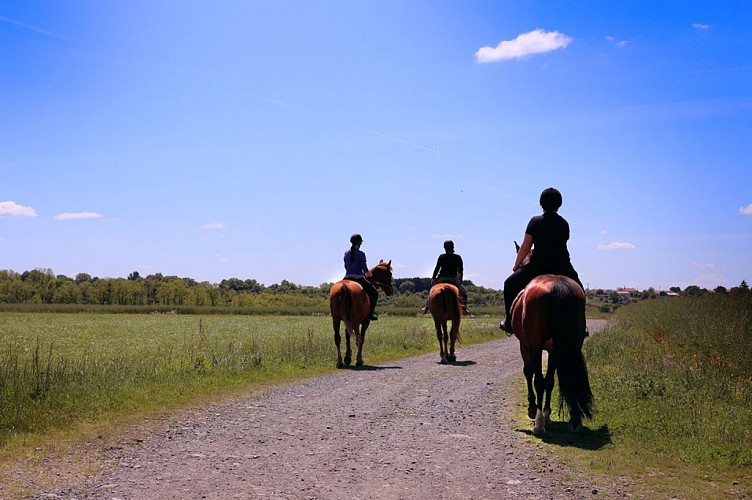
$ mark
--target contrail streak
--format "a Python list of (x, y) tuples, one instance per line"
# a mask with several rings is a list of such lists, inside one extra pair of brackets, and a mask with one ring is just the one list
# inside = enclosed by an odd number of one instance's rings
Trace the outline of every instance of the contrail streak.
[(434, 153), (438, 155), (439, 150), (438, 146), (434, 149), (396, 137), (376, 131), (359, 126), (351, 125), (350, 127), (381, 137), (398, 142), (409, 145), (413, 147)]
[(60, 39), (74, 42), (81, 43), (81, 41), (74, 38), (63, 35), (53, 32), (31, 25), (4, 16), (0, 16), (0, 22), (4, 22), (18, 26), (23, 28), (43, 35)]
[[(342, 124), (342, 125), (380, 137), (404, 144), (426, 151), (439, 155), (439, 147), (432, 148), (419, 144), (397, 137), (359, 126)], [(256, 99), (261, 100), (280, 107), (301, 111), (305, 110), (290, 103), (251, 92), (248, 92), (248, 95)]]

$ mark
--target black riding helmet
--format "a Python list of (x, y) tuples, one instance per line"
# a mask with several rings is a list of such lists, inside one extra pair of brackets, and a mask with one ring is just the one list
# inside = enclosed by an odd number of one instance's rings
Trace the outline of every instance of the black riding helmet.
[(446, 240), (443, 245), (446, 252), (454, 252), (454, 244), (452, 240)]
[(363, 239), (361, 235), (357, 233), (354, 233), (350, 238), (350, 242), (352, 245), (356, 245), (362, 243)]
[(562, 194), (556, 189), (552, 187), (546, 189), (541, 193), (540, 198), (540, 204), (544, 211), (548, 212), (550, 211), (555, 212), (561, 207), (562, 203)]

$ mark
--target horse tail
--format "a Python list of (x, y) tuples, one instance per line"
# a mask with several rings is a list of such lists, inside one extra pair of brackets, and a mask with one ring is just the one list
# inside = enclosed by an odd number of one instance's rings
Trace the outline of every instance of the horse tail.
[(353, 301), (352, 296), (350, 290), (345, 284), (342, 288), (343, 294), (343, 300), (342, 307), (343, 305), (344, 318), (349, 320), (351, 316), (352, 312), (352, 305)]
[(556, 352), (558, 377), (561, 396), (559, 403), (560, 412), (565, 401), (571, 416), (586, 416), (589, 420), (592, 415), (593, 397), (590, 386), (587, 367), (581, 348), (584, 334), (582, 330), (581, 315), (584, 308), (583, 299), (573, 292), (569, 284), (564, 281), (558, 280), (553, 282), (551, 291), (552, 305), (552, 335), (554, 348)]
[(459, 299), (456, 293), (454, 293), (450, 287), (444, 287), (442, 290), (442, 297), (445, 310), (449, 312), (452, 322), (452, 329), (455, 333), (455, 340), (460, 342), (460, 332), (459, 325), (461, 316), (459, 306)]

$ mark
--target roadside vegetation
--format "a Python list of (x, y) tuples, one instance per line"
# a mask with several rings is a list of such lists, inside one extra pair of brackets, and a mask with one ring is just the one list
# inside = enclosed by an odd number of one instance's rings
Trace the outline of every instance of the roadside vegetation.
[(584, 346), (596, 402), (595, 416), (580, 435), (570, 435), (562, 428), (562, 434), (548, 436), (543, 440), (554, 444), (556, 451), (588, 473), (602, 473), (622, 481), (625, 489), (643, 497), (707, 498), (752, 495), (752, 414), (749, 410), (752, 398), (752, 293), (741, 288), (730, 293), (708, 293), (690, 297), (663, 298), (642, 301), (620, 308), (610, 320), (608, 328), (589, 339)]
[[(0, 317), (0, 450), (54, 431), (130, 413), (140, 414), (198, 402), (204, 399), (281, 381), (334, 370), (336, 355), (330, 318), (322, 316), (263, 316), (237, 315), (205, 316), (166, 314), (119, 315), (105, 314), (30, 314), (5, 312)], [(368, 329), (364, 350), (366, 365), (439, 350), (431, 317), (384, 317)], [(463, 343), (467, 345), (503, 337), (497, 321), (486, 318), (467, 318), (463, 323)]]

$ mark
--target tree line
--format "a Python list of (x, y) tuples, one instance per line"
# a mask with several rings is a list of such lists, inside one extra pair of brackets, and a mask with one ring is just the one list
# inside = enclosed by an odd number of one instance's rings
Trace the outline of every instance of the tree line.
[[(328, 304), (328, 296), (332, 283), (323, 283), (318, 286), (299, 285), (286, 280), (266, 286), (254, 279), (225, 278), (218, 284), (175, 276), (164, 276), (158, 273), (142, 277), (136, 270), (125, 278), (98, 278), (81, 272), (73, 278), (56, 274), (50, 269), (36, 269), (20, 273), (10, 270), (0, 270), (0, 304), (45, 304), (147, 306), (250, 307), (254, 308), (285, 307), (290, 308), (325, 309)], [(405, 308), (419, 308), (424, 302), (431, 285), (430, 278), (414, 277), (394, 279), (395, 294), (390, 297), (380, 294), (379, 305)], [(501, 307), (503, 303), (502, 291), (475, 285), (468, 279), (464, 283), (468, 293), (468, 306), (473, 307)], [(670, 291), (686, 296), (699, 296), (709, 293), (749, 293), (749, 287), (744, 279), (739, 286), (730, 289), (720, 286), (711, 291), (691, 284), (684, 290), (671, 286)], [(589, 301), (615, 304), (623, 301), (615, 290), (589, 290)], [(631, 296), (631, 300), (655, 299), (661, 293), (650, 288)]]
[[(153, 274), (143, 277), (136, 271), (129, 274), (127, 278), (97, 278), (85, 273), (79, 273), (73, 278), (55, 273), (50, 269), (36, 269), (20, 273), (10, 270), (0, 270), (0, 304), (56, 304), (150, 306), (276, 307), (281, 305), (289, 307), (327, 307), (328, 296), (332, 283), (323, 283), (318, 286), (299, 285), (286, 280), (266, 286), (254, 279), (228, 278), (219, 283), (199, 282), (190, 278)], [(430, 278), (394, 279), (396, 293), (392, 297), (380, 296), (379, 304), (400, 307), (420, 307), (430, 288)], [(465, 281), (471, 306), (501, 306), (501, 291), (474, 285), (471, 281)]]

